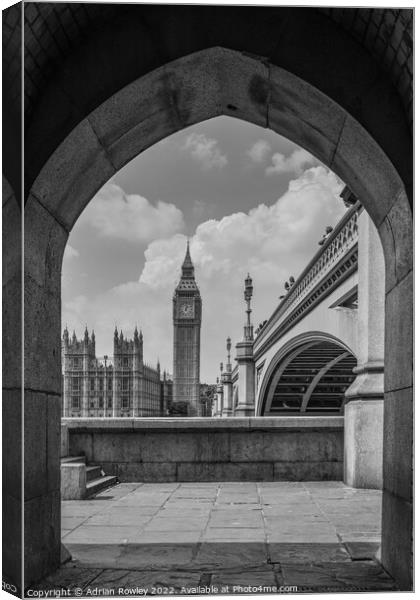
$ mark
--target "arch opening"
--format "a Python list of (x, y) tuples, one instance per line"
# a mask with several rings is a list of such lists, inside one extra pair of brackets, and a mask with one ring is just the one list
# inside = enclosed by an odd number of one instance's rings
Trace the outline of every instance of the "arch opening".
[(325, 340), (321, 340), (302, 344), (284, 356), (272, 370), (262, 402), (261, 414), (265, 416), (300, 415), (338, 415), (343, 414), (345, 392), (355, 378), (353, 370), (358, 362), (352, 353), (337, 343)]
[[(270, 128), (308, 150), (333, 170), (349, 186), (365, 206), (380, 233), (386, 261), (387, 284), (385, 371), (385, 392), (396, 398), (400, 390), (409, 390), (411, 385), (411, 351), (407, 343), (411, 330), (411, 271), (412, 267), (411, 216), (406, 191), (399, 175), (378, 144), (354, 118), (314, 87), (280, 68), (231, 50), (214, 48), (180, 59), (146, 75), (105, 102), (78, 125), (48, 160), (31, 189), (26, 210), (26, 274), (30, 288), (26, 305), (26, 316), (31, 328), (31, 341), (26, 350), (27, 361), (36, 365), (25, 381), (30, 390), (45, 389), (60, 394), (60, 276), (63, 253), (68, 234), (83, 209), (95, 193), (122, 165), (158, 140), (193, 123), (235, 110), (235, 116)], [(400, 548), (409, 565), (408, 551), (410, 528), (409, 508), (401, 509), (401, 500), (409, 504), (406, 494), (392, 486), (392, 473), (385, 482), (384, 504), (390, 516), (404, 513), (408, 519), (404, 532), (396, 537), (390, 518), (383, 535), (385, 542), (382, 554), (384, 564), (407, 581), (407, 568), (395, 559), (393, 548)], [(392, 472), (397, 469), (398, 457), (389, 450), (387, 455)], [(393, 422), (391, 409), (386, 408), (385, 428)], [(404, 481), (410, 482), (410, 475), (407, 470)], [(406, 365), (397, 372), (395, 365)], [(403, 436), (401, 428), (394, 437)], [(255, 89), (266, 91), (255, 95)]]

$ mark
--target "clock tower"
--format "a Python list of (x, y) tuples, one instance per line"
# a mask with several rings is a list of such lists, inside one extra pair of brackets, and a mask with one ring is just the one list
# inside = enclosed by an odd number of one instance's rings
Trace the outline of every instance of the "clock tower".
[(180, 416), (200, 416), (200, 343), (201, 313), (202, 305), (200, 293), (194, 277), (194, 267), (190, 255), (188, 242), (180, 280), (174, 292), (173, 299), (173, 314), (174, 336), (173, 359), (173, 398), (172, 402), (174, 413)]

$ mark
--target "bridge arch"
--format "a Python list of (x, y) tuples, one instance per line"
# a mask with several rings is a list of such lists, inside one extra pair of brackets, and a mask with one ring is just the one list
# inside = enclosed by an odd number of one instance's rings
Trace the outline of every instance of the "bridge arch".
[[(25, 485), (29, 518), (25, 534), (27, 548), (34, 549), (26, 559), (27, 583), (60, 564), (58, 440), (51, 433), (59, 423), (60, 413), (52, 402), (60, 393), (60, 275), (62, 258), (69, 231), (96, 191), (125, 163), (155, 142), (191, 124), (224, 114), (250, 121), (290, 138), (332, 168), (361, 200), (379, 230), (384, 248), (387, 274), (385, 384), (390, 403), (385, 405), (385, 429), (394, 442), (387, 446), (384, 503), (384, 526), (382, 558), (386, 568), (405, 585), (410, 586), (411, 536), (411, 467), (406, 458), (409, 453), (411, 365), (411, 332), (412, 218), (407, 196), (411, 196), (411, 152), (409, 128), (393, 83), (382, 76), (373, 56), (331, 20), (324, 30), (322, 18), (316, 13), (300, 9), (280, 22), (263, 17), (271, 31), (265, 36), (260, 24), (248, 23), (242, 13), (236, 27), (217, 18), (200, 19), (201, 26), (190, 26), (191, 35), (183, 37), (185, 22), (174, 28), (180, 45), (167, 38), (167, 28), (157, 21), (142, 20), (140, 26), (148, 40), (147, 52), (138, 46), (139, 34), (133, 21), (132, 36), (124, 36), (122, 48), (132, 50), (131, 62), (140, 78), (128, 77), (124, 64), (119, 74), (114, 62), (103, 59), (102, 50), (118, 55), (115, 30), (83, 61), (84, 46), (79, 44), (75, 62), (69, 60), (58, 87), (39, 85), (46, 93), (33, 104), (33, 118), (27, 128), (26, 163), (30, 190), (25, 213), (26, 326), (31, 335), (25, 338), (25, 383), (28, 393), (25, 409), (33, 419), (26, 438), (27, 447), (40, 447), (39, 459)], [(48, 403), (48, 423), (43, 412), (35, 408), (42, 402), (41, 392)], [(299, 15), (310, 14), (317, 26), (312, 29), (308, 20), (299, 25)], [(42, 501), (44, 520), (30, 518)], [(354, 71), (355, 55), (362, 66), (359, 78)], [(68, 87), (68, 81), (74, 81), (84, 98)], [(112, 78), (114, 90), (105, 85)], [(201, 31), (208, 22), (209, 33)], [(60, 114), (52, 116), (51, 106)], [(49, 476), (43, 477), (46, 463)], [(19, 356), (15, 368), (20, 369)]]
[(317, 331), (297, 336), (280, 348), (270, 362), (258, 390), (257, 405), (257, 416), (299, 415), (306, 414), (342, 414), (344, 393), (355, 377), (352, 371), (357, 363), (356, 357), (348, 346), (332, 335)]

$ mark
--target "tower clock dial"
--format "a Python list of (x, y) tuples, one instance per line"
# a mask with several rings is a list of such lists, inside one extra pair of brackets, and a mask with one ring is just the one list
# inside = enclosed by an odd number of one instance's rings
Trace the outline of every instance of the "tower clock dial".
[(194, 305), (190, 303), (185, 303), (185, 302), (180, 304), (179, 309), (179, 317), (182, 318), (193, 318), (194, 316)]

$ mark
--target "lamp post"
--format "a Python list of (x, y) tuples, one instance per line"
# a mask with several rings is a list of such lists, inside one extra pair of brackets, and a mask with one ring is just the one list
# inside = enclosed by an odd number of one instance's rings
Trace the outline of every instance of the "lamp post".
[(246, 313), (247, 315), (246, 323), (244, 327), (244, 341), (253, 341), (253, 326), (251, 323), (251, 311), (252, 313), (251, 304), (251, 299), (253, 294), (253, 290), (252, 279), (249, 274), (245, 280), (244, 298), (247, 305)]
[(238, 365), (238, 403), (235, 412), (235, 416), (240, 416), (245, 417), (250, 416), (254, 416), (255, 412), (255, 366), (253, 356), (253, 345), (254, 339), (253, 330), (253, 326), (251, 322), (251, 299), (253, 295), (253, 284), (252, 279), (248, 273), (245, 280), (244, 295), (244, 299), (246, 303), (246, 322), (244, 328), (244, 334), (243, 341), (236, 344), (237, 353), (236, 358)]

